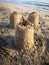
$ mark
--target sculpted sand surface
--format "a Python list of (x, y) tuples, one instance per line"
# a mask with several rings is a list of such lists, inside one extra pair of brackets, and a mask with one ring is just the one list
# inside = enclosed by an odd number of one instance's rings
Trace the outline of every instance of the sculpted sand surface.
[[(39, 21), (41, 26), (40, 27), (40, 28), (36, 30), (37, 29), (29, 28), (28, 30), (26, 26), (25, 28), (21, 26), (16, 28), (11, 28), (10, 25), (10, 16), (13, 12), (17, 12), (21, 14), (22, 16), (21, 17), (20, 15), (21, 19), (21, 20), (19, 19), (19, 15), (17, 19), (17, 16), (15, 19), (15, 15), (14, 16), (15, 20), (14, 18), (15, 21), (19, 21), (20, 20), (21, 22), (22, 24), (23, 20), (26, 21), (25, 26), (28, 25), (28, 28), (31, 23), (31, 21), (34, 22), (31, 20), (33, 18), (31, 17), (32, 18), (29, 20), (28, 21), (28, 17), (30, 18), (30, 17), (29, 17), (30, 13), (32, 14), (36, 14), (37, 13), (32, 13), (33, 11), (34, 10), (25, 7), (21, 7), (17, 5), (17, 6), (11, 4), (1, 3), (0, 4), (0, 65), (49, 65), (49, 13), (45, 12), (38, 11), (39, 13), (39, 19), (37, 14), (37, 19), (35, 19), (36, 21), (35, 26), (39, 25), (38, 24), (38, 20)], [(20, 49), (19, 50), (20, 47), (21, 46), (24, 48)], [(24, 17), (26, 18), (22, 19), (22, 17), (23, 16)], [(15, 44), (14, 39), (14, 37), (16, 42)], [(19, 33), (21, 32), (24, 34)], [(20, 46), (18, 45), (19, 42)], [(21, 42), (23, 42), (23, 46), (22, 43)], [(28, 49), (30, 50), (25, 50)], [(18, 28), (20, 28), (21, 27), (21, 29)], [(33, 31), (34, 29), (34, 33)], [(24, 23), (23, 24), (24, 26)], [(19, 47), (16, 47), (17, 46)]]

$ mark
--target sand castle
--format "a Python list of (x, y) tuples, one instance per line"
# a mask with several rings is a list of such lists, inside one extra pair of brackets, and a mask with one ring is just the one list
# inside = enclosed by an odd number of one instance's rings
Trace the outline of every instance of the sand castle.
[[(18, 24), (17, 24), (17, 26), (16, 26), (16, 33), (15, 33), (15, 38), (14, 39), (15, 40), (15, 44), (17, 46), (17, 48), (19, 48), (19, 49), (30, 50), (32, 48), (32, 46), (34, 46), (34, 28), (37, 29), (41, 26), (39, 25), (39, 16), (38, 16), (38, 12), (35, 11), (34, 12), (30, 13), (29, 17), (28, 17), (28, 20), (25, 17), (22, 16), (22, 20), (24, 21)], [(30, 21), (32, 21), (30, 22)], [(29, 20), (29, 21), (28, 20)], [(33, 24), (33, 25), (32, 25)]]
[[(19, 49), (30, 50), (34, 44), (34, 27), (30, 25), (30, 23), (25, 21), (24, 19), (23, 22), (21, 24), (17, 25), (17, 27), (16, 27), (16, 33), (15, 33), (15, 37), (14, 40), (15, 40), (15, 45), (17, 46), (17, 48), (19, 48)], [(25, 26), (23, 22), (25, 22)], [(27, 23), (29, 23), (29, 27)], [(25, 19), (25, 18), (24, 18)], [(23, 23), (23, 24), (22, 24)]]
[(37, 29), (41, 28), (40, 27), (39, 20), (39, 16), (37, 11), (33, 11), (33, 12), (29, 14), (28, 18), (28, 22), (29, 21), (34, 24), (34, 28)]
[(10, 27), (12, 28), (16, 28), (16, 26), (20, 21), (20, 14), (17, 12), (13, 12), (13, 14), (11, 14), (10, 19)]

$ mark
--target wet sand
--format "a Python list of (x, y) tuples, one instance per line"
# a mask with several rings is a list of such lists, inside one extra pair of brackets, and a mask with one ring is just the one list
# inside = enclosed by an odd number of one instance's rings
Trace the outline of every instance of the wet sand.
[[(44, 42), (42, 40), (39, 35), (39, 37), (41, 39), (41, 41), (39, 39), (36, 41), (37, 38), (35, 37), (35, 42), (37, 42), (38, 43), (39, 40), (39, 44), (37, 44), (37, 46), (36, 46), (36, 43), (35, 43), (35, 46), (31, 49), (31, 51), (24, 51), (23, 49), (21, 50), (20, 50), (14, 46), (14, 41), (13, 41), (14, 39), (16, 29), (10, 28), (10, 15), (11, 15), (11, 13), (15, 12), (16, 11), (16, 12), (19, 12), (21, 14), (21, 16), (25, 16), (27, 18), (30, 12), (31, 13), (33, 11), (32, 9), (24, 7), (23, 6), (21, 7), (17, 5), (17, 6), (11, 4), (6, 4), (5, 3), (4, 4), (2, 3), (0, 4), (0, 42), (1, 44), (0, 44), (0, 47), (2, 46), (3, 47), (3, 49), (2, 48), (0, 48), (0, 51), (1, 53), (0, 53), (0, 63), (1, 65), (49, 65), (49, 13), (46, 12), (41, 12), (41, 11), (39, 11), (39, 21), (41, 25), (41, 27), (39, 31), (37, 31), (35, 30), (35, 33), (36, 33), (42, 36), (43, 37), (45, 38), (43, 40), (47, 42), (44, 44)], [(42, 41), (42, 47), (40, 46), (40, 43)], [(4, 44), (6, 44), (4, 45)], [(8, 51), (6, 52), (6, 51)], [(8, 52), (8, 54), (7, 53)], [(21, 20), (22, 21), (22, 20)], [(37, 36), (38, 37), (38, 36)], [(42, 51), (43, 50), (43, 51)], [(5, 54), (4, 54), (5, 53)], [(41, 56), (40, 56), (41, 55)]]

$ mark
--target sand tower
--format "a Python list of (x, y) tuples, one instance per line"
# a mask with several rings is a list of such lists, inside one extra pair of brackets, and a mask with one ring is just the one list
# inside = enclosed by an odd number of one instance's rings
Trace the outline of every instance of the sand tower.
[(20, 21), (20, 14), (16, 12), (13, 12), (13, 14), (11, 14), (10, 19), (10, 27), (12, 28), (16, 28), (16, 26)]
[(29, 21), (34, 24), (34, 28), (36, 29), (40, 28), (39, 17), (38, 12), (37, 11), (33, 11), (33, 12), (29, 14), (28, 18), (28, 22)]
[(14, 38), (15, 42), (15, 46), (17, 46), (17, 48), (26, 50), (30, 50), (34, 44), (34, 27), (30, 25), (26, 25), (26, 27), (23, 23), (22, 25), (23, 21), (21, 24), (17, 25), (16, 29), (15, 40)]

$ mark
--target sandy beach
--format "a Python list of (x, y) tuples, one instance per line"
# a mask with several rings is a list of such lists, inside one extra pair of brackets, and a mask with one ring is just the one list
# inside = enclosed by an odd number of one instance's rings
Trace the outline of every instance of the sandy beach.
[[(35, 29), (35, 33), (39, 34), (39, 38), (41, 39), (42, 40), (40, 37), (40, 34), (44, 39), (44, 41), (46, 41), (45, 45), (43, 41), (42, 42), (42, 48), (39, 43), (38, 45), (37, 43), (37, 45), (37, 47), (35, 42), (35, 46), (31, 49), (31, 53), (30, 51), (25, 51), (22, 49), (21, 51), (17, 49), (14, 45), (14, 38), (16, 29), (10, 28), (10, 17), (11, 13), (16, 12), (17, 12), (22, 16), (20, 17), (25, 16), (27, 19), (29, 15), (29, 13), (30, 13), (34, 11), (33, 9), (22, 6), (10, 4), (4, 3), (0, 3), (0, 48), (2, 45), (3, 49), (1, 47), (0, 50), (0, 64), (3, 65), (49, 65), (49, 13), (47, 12), (42, 11), (38, 11), (39, 13), (39, 20), (41, 27), (37, 32)], [(35, 34), (35, 41), (38, 43), (39, 42), (40, 43), (41, 41), (39, 39), (36, 41), (36, 37), (38, 38), (38, 34), (37, 36)], [(22, 22), (22, 19), (21, 20)]]

